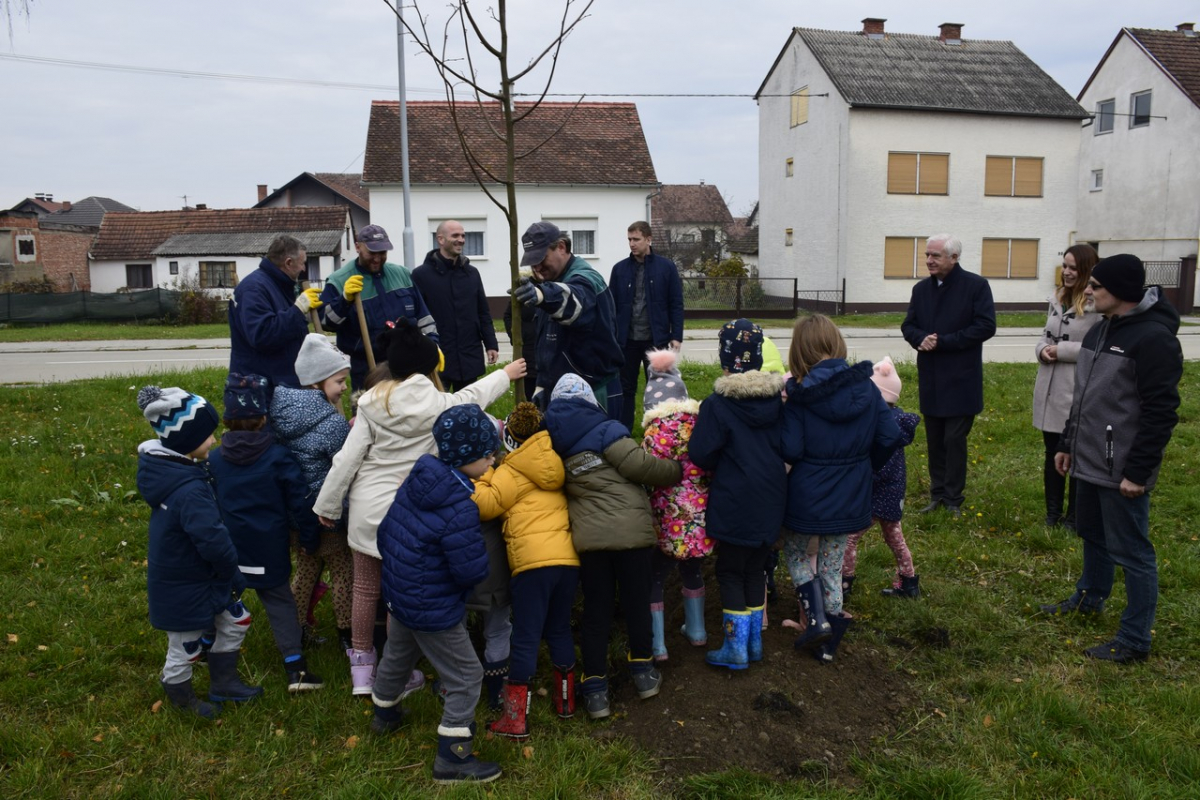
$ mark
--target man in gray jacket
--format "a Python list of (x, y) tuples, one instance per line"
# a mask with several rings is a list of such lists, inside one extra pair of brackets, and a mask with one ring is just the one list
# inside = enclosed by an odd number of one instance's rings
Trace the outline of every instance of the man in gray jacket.
[(1178, 385), (1182, 375), (1182, 352), (1177, 337), (1180, 317), (1154, 286), (1144, 290), (1145, 270), (1140, 259), (1124, 253), (1101, 260), (1094, 269), (1085, 292), (1105, 319), (1086, 335), (1076, 368), (1076, 386), (1070, 416), (1060, 441), (1055, 467), (1078, 482), (1077, 533), (1083, 541), (1083, 568), (1073, 596), (1059, 603), (1041, 606), (1046, 613), (1100, 613), (1112, 589), (1116, 565), (1123, 567), (1127, 604), (1114, 640), (1085, 650), (1087, 657), (1121, 663), (1145, 660), (1149, 654), (1158, 593), (1156, 554), (1148, 534), (1149, 495), (1157, 479), (1163, 453), (1178, 420)]

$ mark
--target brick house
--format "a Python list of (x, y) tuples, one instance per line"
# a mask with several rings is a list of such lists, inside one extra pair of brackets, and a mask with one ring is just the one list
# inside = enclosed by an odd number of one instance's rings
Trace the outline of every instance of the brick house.
[(346, 206), (349, 210), (355, 232), (370, 223), (370, 199), (367, 191), (362, 185), (362, 173), (316, 173), (304, 172), (270, 193), (266, 184), (258, 185), (258, 201), (252, 208), (281, 208), (307, 206)]
[(10, 222), (18, 216), (27, 221), (18, 225), (0, 222), (0, 239), (4, 238), (3, 230), (8, 227), (12, 247), (0, 240), (0, 283), (16, 280), (39, 280), (43, 277), (52, 283), (57, 291), (88, 291), (91, 285), (89, 270), (88, 253), (105, 214), (111, 211), (136, 211), (131, 207), (109, 198), (91, 196), (78, 202), (54, 201), (52, 195), (37, 195), (20, 202), (8, 212)]
[(353, 247), (349, 209), (343, 206), (215, 210), (202, 207), (178, 211), (107, 213), (91, 251), (91, 271), (93, 292), (110, 292), (170, 286), (172, 281), (195, 275), (205, 287), (225, 294), (258, 266), (272, 240), (281, 233), (292, 234), (307, 246), (309, 280), (319, 284), (341, 265), (343, 253)]

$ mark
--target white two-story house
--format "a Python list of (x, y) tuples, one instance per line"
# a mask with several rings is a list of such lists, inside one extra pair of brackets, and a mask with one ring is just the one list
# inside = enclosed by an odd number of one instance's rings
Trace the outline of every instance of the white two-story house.
[(1037, 307), (1052, 290), (1055, 270), (1074, 230), (1080, 123), (1089, 113), (1011, 42), (964, 39), (960, 23), (944, 23), (935, 36), (887, 32), (884, 19), (868, 18), (860, 32), (794, 28), (756, 95), (759, 106), (759, 276), (799, 278), (799, 290), (844, 290), (847, 311), (903, 309), (907, 304), (914, 281), (927, 276), (923, 253), (927, 236), (949, 232), (963, 241), (962, 266), (989, 278), (998, 307)]
[[(549, 220), (571, 236), (574, 251), (607, 277), (613, 264), (629, 255), (626, 233), (629, 223), (648, 218), (648, 199), (659, 186), (635, 104), (628, 103), (544, 103), (516, 126), (518, 160), (515, 171), (519, 233), (536, 221)], [(498, 311), (510, 287), (509, 228), (505, 214), (480, 188), (474, 176), (480, 174), (502, 203), (505, 199), (505, 187), (488, 179), (486, 174), (504, 176), (504, 143), (493, 134), (492, 126), (503, 127), (498, 104), (458, 103), (455, 108), (462, 129), (480, 163), (473, 169), (463, 154), (447, 102), (408, 102), (411, 208), (417, 265), (435, 246), (434, 233), (440, 223), (451, 218), (462, 222), (466, 233), (465, 253), (481, 273), (486, 293)], [(399, 114), (399, 104), (393, 100), (372, 102), (362, 180), (368, 191), (372, 223), (384, 226), (396, 250), (389, 258), (402, 262), (401, 235), (404, 225)]]

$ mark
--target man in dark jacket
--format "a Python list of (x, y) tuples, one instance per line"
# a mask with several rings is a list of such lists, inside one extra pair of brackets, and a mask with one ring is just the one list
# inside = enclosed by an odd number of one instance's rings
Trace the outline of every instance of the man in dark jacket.
[(1144, 290), (1145, 270), (1138, 257), (1122, 253), (1099, 261), (1084, 292), (1106, 319), (1087, 332), (1076, 367), (1076, 383), (1070, 415), (1061, 438), (1055, 464), (1059, 472), (1078, 481), (1077, 534), (1083, 541), (1083, 567), (1073, 595), (1061, 603), (1041, 606), (1046, 613), (1100, 613), (1112, 589), (1116, 564), (1124, 571), (1127, 602), (1114, 640), (1085, 650), (1088, 657), (1122, 663), (1148, 658), (1158, 595), (1156, 554), (1148, 535), (1149, 496), (1157, 478), (1163, 455), (1176, 424), (1183, 356), (1177, 336), (1180, 318), (1156, 286)]
[(436, 232), (438, 247), (428, 253), (423, 264), (412, 271), (413, 282), (423, 298), (434, 320), (439, 336), (439, 343), (445, 357), (445, 369), (440, 375), (446, 390), (453, 392), (475, 381), (485, 371), (484, 349), (488, 365), (495, 364), (498, 356), (498, 344), (480, 273), (463, 253), (466, 238), (463, 226), (458, 221), (446, 220), (439, 225)]
[(551, 222), (537, 222), (530, 226), (522, 237), (524, 252), (521, 265), (533, 267), (534, 282), (523, 282), (514, 292), (514, 297), (523, 304), (537, 308), (537, 388), (532, 400), (544, 409), (552, 390), (562, 376), (569, 372), (579, 374), (592, 388), (601, 408), (609, 409), (620, 390), (618, 375), (622, 357), (615, 335), (613, 299), (603, 277), (582, 259), (572, 254), (570, 239)]
[(683, 337), (683, 306), (682, 285), (676, 265), (671, 260), (656, 254), (652, 250), (650, 225), (643, 220), (630, 225), (627, 231), (631, 257), (618, 262), (612, 269), (609, 284), (615, 305), (617, 342), (623, 349), (623, 364), (620, 375), (623, 398), (618, 420), (628, 428), (632, 429), (639, 375), (644, 375), (648, 364), (645, 354), (650, 349), (679, 348)]
[(279, 235), (272, 243), (257, 270), (238, 284), (227, 309), (231, 338), (230, 371), (241, 374), (257, 374), (268, 378), (270, 392), (277, 384), (299, 389), (294, 363), (308, 331), (310, 309), (320, 307), (319, 289), (311, 288), (297, 294), (297, 279), (306, 266), (306, 249), (300, 241), (289, 235)]
[(917, 352), (920, 410), (925, 419), (931, 489), (930, 503), (921, 510), (924, 514), (943, 506), (957, 518), (964, 499), (967, 465), (967, 439), (976, 415), (983, 410), (982, 344), (994, 335), (996, 328), (994, 303), (987, 279), (966, 271), (958, 264), (962, 243), (947, 233), (928, 239), (925, 254), (930, 277), (914, 285), (907, 314), (901, 328), (904, 338)]

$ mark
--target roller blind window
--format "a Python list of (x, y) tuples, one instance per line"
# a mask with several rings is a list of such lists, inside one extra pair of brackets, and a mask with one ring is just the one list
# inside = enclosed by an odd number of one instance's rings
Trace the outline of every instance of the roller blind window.
[(981, 274), (988, 279), (1033, 279), (1037, 277), (1037, 265), (1039, 244), (1039, 240), (1015, 239), (984, 239), (982, 243)]
[(920, 265), (918, 261), (918, 253), (922, 252), (919, 247), (926, 237), (886, 237), (885, 242), (884, 265), (884, 278), (911, 279), (917, 277)]
[(1043, 158), (1037, 157), (987, 156), (985, 168), (985, 196), (1022, 197), (1043, 197)]
[(890, 152), (888, 163), (888, 194), (948, 195), (948, 154)]

